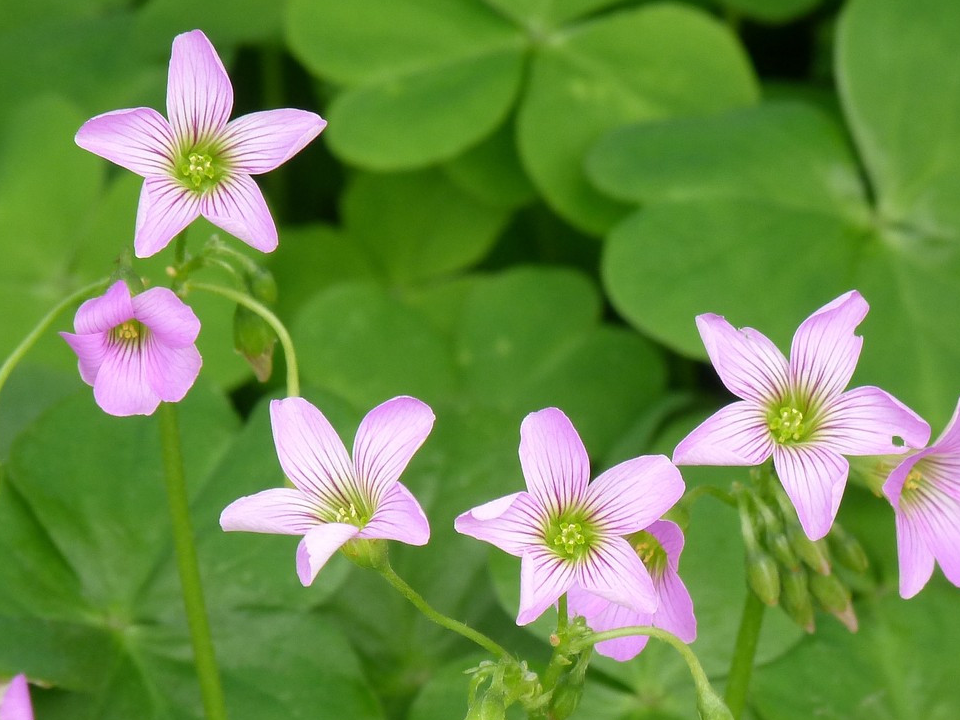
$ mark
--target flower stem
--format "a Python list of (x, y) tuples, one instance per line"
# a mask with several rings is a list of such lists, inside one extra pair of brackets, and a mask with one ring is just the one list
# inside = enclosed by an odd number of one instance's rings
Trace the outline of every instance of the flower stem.
[(509, 652), (493, 640), (463, 623), (447, 616), (436, 610), (425, 601), (423, 597), (419, 594), (394, 571), (389, 561), (385, 561), (376, 568), (387, 581), (403, 596), (429, 619), (437, 624), (461, 635), (472, 641), (494, 655), (506, 659), (513, 658)]
[(748, 588), (728, 678), (725, 696), (726, 701), (735, 718), (739, 718), (744, 708), (765, 608), (758, 595)]
[(110, 282), (110, 278), (103, 278), (79, 289), (64, 299), (47, 313), (6, 359), (0, 369), (0, 390), (2, 388), (15, 367), (60, 314), (64, 310), (80, 300), (104, 288)]
[(186, 285), (186, 289), (197, 289), (220, 295), (234, 301), (256, 313), (266, 321), (276, 333), (283, 348), (286, 361), (287, 373), (287, 397), (298, 397), (300, 393), (298, 366), (296, 355), (292, 340), (286, 328), (280, 319), (264, 305), (242, 292), (222, 286), (200, 282), (189, 281)]
[(176, 405), (162, 402), (158, 411), (165, 479), (173, 530), (174, 542), (186, 613), (194, 652), (196, 669), (206, 716), (208, 720), (226, 720), (225, 703), (204, 601), (193, 533), (190, 520)]

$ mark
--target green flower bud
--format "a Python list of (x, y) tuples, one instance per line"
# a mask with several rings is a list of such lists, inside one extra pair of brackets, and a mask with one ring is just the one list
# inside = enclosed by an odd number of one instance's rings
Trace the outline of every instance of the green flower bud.
[(710, 686), (698, 688), (697, 708), (700, 720), (735, 720), (732, 713), (723, 701)]
[(781, 585), (777, 565), (773, 558), (761, 549), (757, 549), (748, 555), (746, 563), (748, 585), (759, 598), (766, 604), (772, 606), (777, 604), (781, 591)]
[(774, 535), (767, 534), (767, 546), (778, 563), (784, 567), (790, 569), (798, 567), (800, 563), (795, 555), (787, 538), (784, 534), (780, 533)]
[(504, 720), (506, 711), (502, 693), (494, 690), (488, 690), (480, 699), (472, 704), (468, 710), (465, 720)]
[(858, 625), (856, 616), (853, 610), (850, 592), (842, 582), (834, 575), (822, 575), (816, 574), (809, 578), (810, 591), (824, 609), (836, 617), (852, 632), (856, 632)]
[(558, 682), (553, 691), (550, 703), (550, 717), (554, 720), (565, 720), (573, 715), (579, 704), (583, 693), (583, 682), (582, 678), (578, 681), (568, 673)]
[(247, 276), (249, 290), (252, 297), (261, 302), (268, 305), (272, 305), (277, 301), (278, 293), (276, 282), (272, 274), (267, 270), (261, 267), (257, 266), (255, 270), (251, 270)]
[(387, 560), (388, 548), (386, 540), (376, 539), (372, 540), (355, 538), (346, 542), (341, 548), (344, 555), (358, 566), (373, 569), (381, 569)]
[(799, 526), (791, 525), (787, 529), (787, 538), (795, 554), (814, 571), (822, 575), (828, 575), (831, 569), (829, 557), (825, 545), (820, 541), (811, 541)]
[(869, 566), (868, 558), (861, 544), (850, 534), (845, 531), (836, 521), (827, 537), (831, 552), (842, 565), (859, 574), (864, 574)]
[(784, 572), (782, 579), (783, 591), (781, 597), (782, 601), (781, 605), (790, 617), (808, 633), (812, 633), (815, 629), (814, 620), (814, 611), (811, 597), (808, 586), (807, 572), (801, 567)]
[(252, 368), (259, 382), (267, 382), (272, 372), (272, 360), (277, 337), (270, 325), (261, 316), (241, 305), (237, 305), (234, 316), (234, 342), (235, 348), (245, 359)]

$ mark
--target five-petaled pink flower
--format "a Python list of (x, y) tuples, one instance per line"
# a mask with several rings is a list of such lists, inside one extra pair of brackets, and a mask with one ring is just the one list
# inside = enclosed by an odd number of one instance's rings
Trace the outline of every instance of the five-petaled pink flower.
[(916, 595), (931, 577), (935, 561), (939, 563), (948, 580), (956, 586), (960, 586), (960, 400), (953, 417), (940, 437), (929, 447), (909, 456), (893, 470), (883, 487), (883, 492), (894, 506), (900, 571), (900, 593), (905, 599)]
[[(679, 557), (683, 549), (684, 539), (681, 529), (673, 522), (661, 520), (627, 538), (650, 573), (660, 603), (654, 612), (637, 612), (620, 604), (614, 603), (575, 587), (569, 591), (568, 606), (570, 614), (583, 616), (591, 629), (597, 632), (639, 625), (651, 625), (672, 633), (688, 644), (696, 639), (696, 620), (690, 595), (678, 574)], [(630, 660), (643, 650), (649, 638), (642, 635), (631, 636), (599, 642), (595, 647), (598, 653), (620, 661)]]
[(252, 113), (228, 122), (233, 106), (233, 88), (214, 47), (199, 29), (175, 37), (168, 73), (167, 110), (169, 121), (151, 108), (124, 109), (101, 114), (87, 121), (76, 134), (76, 144), (144, 177), (137, 216), (134, 245), (137, 257), (148, 257), (163, 249), (175, 236), (200, 215), (257, 249), (268, 253), (277, 247), (277, 230), (260, 190), (250, 176), (273, 170), (297, 153), (324, 129), (326, 122), (315, 113), (294, 109), (281, 109)]
[(107, 413), (118, 416), (153, 413), (161, 401), (176, 402), (182, 399), (196, 380), (202, 361), (195, 344), (201, 325), (194, 312), (169, 289), (157, 287), (132, 296), (125, 282), (121, 280), (114, 283), (103, 296), (85, 301), (77, 311), (74, 322), (75, 333), (60, 333), (77, 355), (81, 378), (93, 387), (96, 402)]
[(658, 607), (658, 594), (649, 573), (625, 536), (647, 528), (683, 495), (684, 484), (679, 472), (665, 456), (642, 456), (616, 465), (589, 484), (589, 459), (580, 438), (569, 419), (557, 408), (548, 408), (527, 416), (521, 425), (520, 462), (529, 492), (520, 492), (483, 504), (459, 516), (454, 523), (457, 531), (492, 544), (521, 559), (521, 595), (517, 624), (531, 623), (563, 595), (575, 587), (639, 613), (653, 613)]
[[(769, 339), (752, 328), (735, 329), (721, 316), (710, 314), (697, 316), (697, 325), (711, 361), (725, 386), (741, 399), (715, 413), (679, 443), (672, 458), (678, 465), (760, 465), (772, 455), (776, 472), (795, 508), (805, 533), (812, 539), (823, 538), (833, 523), (848, 476), (849, 464), (843, 455), (874, 455), (903, 453), (910, 447), (922, 447), (930, 437), (929, 425), (899, 401), (880, 388), (865, 386), (844, 392), (858, 361), (863, 339), (853, 333), (866, 314), (869, 306), (857, 291), (850, 291), (813, 313), (798, 328), (793, 338), (789, 363)], [(894, 444), (898, 436), (906, 446)]]
[(13, 678), (9, 685), (5, 689), (0, 686), (0, 720), (33, 720), (34, 716), (30, 699), (27, 680), (22, 673)]
[(358, 428), (351, 457), (330, 423), (316, 407), (298, 396), (270, 402), (273, 435), (281, 467), (296, 488), (273, 488), (233, 501), (220, 516), (222, 530), (303, 535), (297, 551), (297, 573), (303, 585), (310, 585), (327, 560), (344, 544), (355, 539), (390, 539), (413, 545), (426, 545), (430, 533), (428, 521), (416, 499), (398, 480), (405, 467), (431, 431), (435, 416), (428, 406), (415, 398), (403, 396), (382, 403), (367, 414)]

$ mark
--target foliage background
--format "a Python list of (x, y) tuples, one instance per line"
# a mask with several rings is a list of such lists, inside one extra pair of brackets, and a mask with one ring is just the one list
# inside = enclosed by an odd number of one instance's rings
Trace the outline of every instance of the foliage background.
[[(797, 323), (826, 301), (856, 286), (871, 304), (856, 384), (880, 384), (924, 415), (938, 433), (954, 408), (960, 352), (960, 203), (960, 5), (950, 0), (692, 0), (683, 3), (612, 0), (245, 0), (199, 3), (182, 0), (3, 0), (0, 12), (0, 351), (6, 355), (56, 300), (111, 270), (111, 261), (131, 242), (139, 179), (75, 147), (72, 136), (86, 118), (107, 110), (145, 105), (163, 109), (169, 44), (176, 33), (199, 27), (213, 40), (232, 74), (237, 114), (285, 105), (315, 109), (331, 122), (319, 141), (261, 182), (280, 225), (281, 248), (266, 260), (282, 288), (277, 311), (293, 330), (308, 395), (349, 439), (366, 409), (397, 393), (415, 394), (435, 408), (437, 427), (404, 476), (432, 518), (433, 540), (426, 548), (394, 547), (394, 564), (436, 607), (479, 626), (535, 663), (544, 661), (547, 622), (516, 628), (517, 562), (452, 532), (452, 519), (465, 508), (519, 488), (518, 425), (525, 413), (553, 404), (569, 413), (591, 453), (595, 471), (642, 452), (664, 452), (727, 397), (704, 360), (693, 317), (708, 310), (761, 329), (785, 348)], [(0, 676), (23, 671), (50, 688), (34, 692), (39, 718), (200, 718), (162, 495), (155, 421), (104, 417), (76, 376), (74, 356), (52, 332), (17, 370), (0, 400)], [(292, 538), (220, 533), (219, 511), (235, 497), (281, 483), (264, 404), (281, 386), (260, 386), (232, 349), (230, 305), (199, 295), (188, 298), (203, 321), (204, 372), (182, 408), (194, 519), (231, 717), (446, 720), (464, 713), (465, 670), (478, 660), (473, 648), (420, 619), (379, 580), (336, 559), (306, 591), (294, 577)], [(959, 716), (957, 594), (939, 576), (910, 603), (899, 600), (892, 512), (880, 499), (851, 486), (840, 515), (864, 540), (874, 566), (856, 594), (862, 630), (852, 637), (829, 616), (817, 616), (818, 633), (804, 638), (777, 610), (768, 614), (748, 711), (756, 718), (953, 718)], [(706, 499), (693, 512), (682, 569), (699, 615), (698, 655), (721, 686), (744, 595), (742, 553), (734, 513)], [(580, 717), (615, 720), (690, 718), (694, 704), (683, 666), (665, 649), (653, 645), (631, 664), (597, 661)], [(688, 485), (729, 482), (735, 471), (684, 469)], [(162, 283), (165, 253), (137, 267)], [(216, 230), (200, 222), (189, 230), (194, 245)]]

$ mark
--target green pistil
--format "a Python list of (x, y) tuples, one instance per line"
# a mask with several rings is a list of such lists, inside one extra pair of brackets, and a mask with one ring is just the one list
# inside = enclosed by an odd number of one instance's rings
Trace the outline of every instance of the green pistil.
[(573, 559), (578, 559), (584, 556), (590, 548), (592, 535), (589, 525), (580, 518), (562, 517), (548, 527), (545, 538), (549, 547), (561, 557)]
[(146, 337), (148, 330), (143, 324), (136, 320), (132, 319), (112, 328), (110, 332), (110, 337), (113, 342), (126, 345), (133, 344), (141, 344)]
[(629, 536), (628, 540), (646, 568), (653, 574), (657, 575), (661, 574), (667, 564), (667, 555), (658, 539), (651, 533), (647, 531), (641, 531)]
[(768, 427), (775, 438), (780, 444), (799, 441), (805, 437), (807, 430), (803, 422), (804, 418), (803, 413), (794, 406), (780, 406), (778, 411), (771, 414), (768, 420)]
[(224, 172), (223, 165), (216, 160), (214, 155), (204, 149), (194, 149), (183, 154), (177, 166), (181, 180), (187, 187), (202, 193), (216, 185), (222, 179)]

